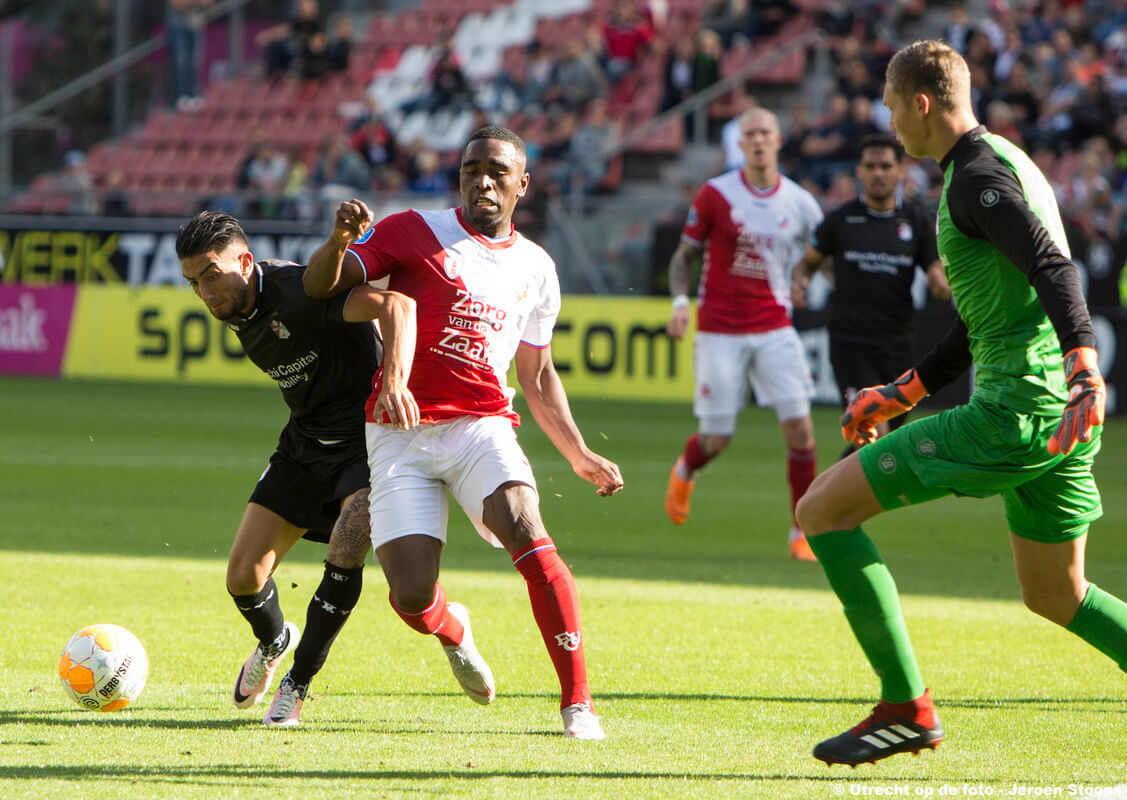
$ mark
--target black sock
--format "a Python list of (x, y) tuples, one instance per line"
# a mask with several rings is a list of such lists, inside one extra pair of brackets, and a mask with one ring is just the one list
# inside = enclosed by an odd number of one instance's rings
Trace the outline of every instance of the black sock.
[(251, 626), (255, 636), (263, 647), (269, 647), (284, 631), (284, 619), (274, 581), (270, 578), (258, 593), (249, 595), (231, 595), (237, 608)]
[(326, 561), (323, 578), (308, 606), (305, 629), (295, 653), (293, 666), (289, 674), (297, 685), (307, 685), (323, 666), (334, 641), (360, 597), (362, 586), (363, 565), (350, 569), (341, 568)]

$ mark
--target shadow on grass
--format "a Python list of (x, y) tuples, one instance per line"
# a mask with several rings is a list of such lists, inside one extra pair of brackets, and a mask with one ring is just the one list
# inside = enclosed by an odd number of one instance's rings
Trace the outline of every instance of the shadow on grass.
[[(223, 785), (281, 780), (376, 780), (381, 781), (474, 780), (510, 779), (527, 780), (560, 779), (593, 779), (604, 780), (653, 779), (687, 781), (767, 781), (789, 783), (813, 781), (834, 782), (843, 778), (842, 773), (817, 775), (655, 771), (619, 771), (531, 769), (525, 770), (476, 770), (470, 766), (462, 770), (324, 770), (264, 768), (238, 764), (221, 764), (195, 767), (170, 765), (155, 767), (116, 764), (112, 765), (53, 766), (15, 765), (0, 767), (0, 780), (94, 780), (103, 779), (133, 782), (140, 781), (198, 784), (211, 781)], [(868, 781), (918, 783), (918, 778), (897, 778), (880, 775), (866, 776), (852, 773), (847, 776), (851, 782)], [(431, 793), (425, 789), (418, 789), (420, 793)]]

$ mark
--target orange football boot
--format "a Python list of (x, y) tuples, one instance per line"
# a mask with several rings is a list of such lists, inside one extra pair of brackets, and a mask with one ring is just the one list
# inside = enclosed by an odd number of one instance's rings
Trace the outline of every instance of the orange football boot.
[(694, 481), (682, 479), (679, 474), (679, 469), (683, 464), (683, 459), (679, 457), (671, 470), (665, 500), (665, 510), (670, 520), (675, 524), (680, 525), (686, 521), (690, 508), (690, 502)]

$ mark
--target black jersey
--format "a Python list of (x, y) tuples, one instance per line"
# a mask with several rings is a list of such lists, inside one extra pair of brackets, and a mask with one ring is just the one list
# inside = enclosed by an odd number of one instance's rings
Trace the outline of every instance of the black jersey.
[(382, 346), (373, 323), (347, 323), (342, 319), (347, 292), (326, 300), (313, 299), (305, 293), (301, 278), (305, 267), (290, 263), (267, 260), (256, 264), (257, 293), (254, 308), (246, 318), (229, 321), (251, 361), (276, 381), (291, 412), (290, 425), (304, 435), (330, 441), (363, 436), (365, 420), (364, 405), (371, 391), (373, 376), (382, 359)]
[(834, 291), (829, 300), (829, 331), (835, 338), (860, 341), (876, 341), (910, 337), (914, 310), (910, 291), (917, 268), (925, 269), (938, 259), (934, 223), (916, 204), (904, 204), (886, 212), (874, 211), (859, 198), (831, 211), (816, 230), (813, 245), (822, 254), (833, 258)]

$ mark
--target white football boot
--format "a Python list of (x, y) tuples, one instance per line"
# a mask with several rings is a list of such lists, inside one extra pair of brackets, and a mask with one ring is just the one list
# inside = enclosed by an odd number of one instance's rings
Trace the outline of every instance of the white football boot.
[(600, 741), (606, 738), (598, 717), (593, 712), (590, 705), (585, 703), (577, 703), (562, 709), (561, 714), (563, 721), (565, 737), (580, 740)]
[(495, 697), (495, 683), (490, 667), (480, 654), (475, 646), (470, 625), (468, 610), (461, 603), (449, 602), (447, 606), (448, 611), (462, 624), (464, 631), (461, 644), (443, 647), (454, 675), (464, 691), (473, 701), (482, 705), (489, 705)]

